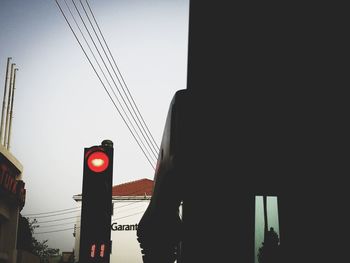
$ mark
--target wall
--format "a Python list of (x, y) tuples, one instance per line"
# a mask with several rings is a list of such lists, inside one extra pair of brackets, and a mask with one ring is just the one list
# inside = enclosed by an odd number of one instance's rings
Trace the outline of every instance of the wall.
[(21, 181), (23, 168), (21, 163), (6, 149), (0, 144), (0, 262), (12, 263), (16, 263), (17, 259), (17, 252), (16, 248), (17, 240), (18, 218), (20, 209), (24, 206), (25, 196), (24, 182)]
[(39, 263), (40, 261), (39, 257), (28, 252), (23, 250), (17, 250), (17, 263)]
[[(141, 251), (136, 234), (137, 225), (141, 218), (149, 203), (149, 200), (141, 199), (134, 200), (113, 200), (114, 209), (114, 213), (112, 217), (112, 228), (111, 233), (112, 247), (112, 251), (110, 259), (110, 262), (142, 263), (142, 258)], [(80, 221), (78, 218), (76, 225), (77, 225), (75, 235), (75, 262), (79, 262), (79, 251), (80, 229)]]

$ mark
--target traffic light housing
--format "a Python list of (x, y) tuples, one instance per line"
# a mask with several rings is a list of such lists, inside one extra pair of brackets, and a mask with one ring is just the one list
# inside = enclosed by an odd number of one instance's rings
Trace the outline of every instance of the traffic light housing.
[(89, 263), (98, 262), (108, 263), (110, 261), (111, 241), (110, 242), (111, 228), (110, 230), (112, 211), (112, 190), (113, 168), (113, 142), (109, 140), (104, 140), (101, 145), (89, 147), (84, 149), (83, 179), (82, 196), (81, 222), (80, 235), (80, 239), (79, 262)]

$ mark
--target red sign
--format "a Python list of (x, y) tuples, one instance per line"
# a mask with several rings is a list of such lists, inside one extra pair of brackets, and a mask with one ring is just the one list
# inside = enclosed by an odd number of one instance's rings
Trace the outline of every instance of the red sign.
[(10, 163), (1, 158), (0, 161), (1, 161), (0, 166), (0, 193), (13, 198), (17, 201), (21, 209), (23, 208), (25, 201), (25, 196), (26, 192), (25, 187), (24, 189), (25, 183), (21, 180), (17, 180), (16, 178), (19, 174), (16, 169), (12, 168)]

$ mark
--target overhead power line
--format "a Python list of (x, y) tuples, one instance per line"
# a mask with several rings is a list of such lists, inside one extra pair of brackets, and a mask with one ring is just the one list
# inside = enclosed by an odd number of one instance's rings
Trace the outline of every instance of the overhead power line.
[[(148, 154), (152, 156), (152, 158), (158, 159), (157, 158), (157, 153), (153, 152), (151, 153), (147, 150), (149, 149), (153, 150), (151, 149), (149, 144), (144, 135), (139, 125), (135, 119), (134, 115), (131, 113), (130, 109), (125, 101), (125, 100), (118, 87), (106, 63), (89, 30), (78, 8), (73, 0), (72, 1), (72, 2), (84, 26), (84, 27), (88, 34), (101, 60), (104, 66), (108, 73), (108, 74), (117, 90), (119, 95), (121, 98), (129, 113), (128, 115), (125, 109), (125, 108), (118, 98), (117, 94), (115, 93), (113, 88), (105, 75), (106, 74), (103, 74), (113, 94), (117, 100), (122, 110), (134, 131), (139, 140)], [(136, 124), (137, 128), (139, 129), (149, 148), (146, 147), (139, 135), (132, 121), (130, 120), (129, 116), (130, 114)], [(80, 28), (77, 23), (78, 28), (82, 35), (84, 35), (83, 34)], [(98, 37), (97, 35), (97, 38), (99, 42), (103, 49), (104, 49)], [(75, 21), (74, 16), (71, 11), (70, 13)], [(90, 21), (90, 24), (92, 27), (96, 35), (96, 33)], [(100, 69), (103, 73), (103, 71), (99, 64)], [(84, 39), (87, 43), (85, 36)], [(68, 4), (66, 8), (69, 8)], [(96, 62), (98, 63), (96, 59), (95, 57)], [(91, 48), (90, 51), (92, 52)], [(109, 61), (108, 57), (107, 58)]]
[(47, 215), (35, 216), (29, 216), (32, 217), (36, 219), (41, 218), (53, 217), (55, 216), (67, 214), (79, 212), (81, 210), (80, 209), (72, 211), (71, 211), (59, 213)]
[[(113, 65), (110, 60), (101, 41), (87, 12), (81, 0), (80, 1), (80, 3), (88, 20), (90, 25), (93, 30), (98, 41), (114, 73), (117, 79), (119, 84), (127, 98), (130, 105), (133, 110), (133, 112), (131, 112), (130, 108), (124, 97), (113, 78), (108, 68), (108, 67), (104, 61), (101, 54), (95, 44), (95, 42), (88, 29), (77, 7), (74, 2), (74, 0), (72, 0), (73, 3), (79, 15), (92, 41), (104, 64), (104, 65), (117, 89), (118, 93), (122, 99), (124, 104), (126, 107), (133, 120), (137, 126), (141, 133), (144, 139), (154, 155), (156, 159), (157, 157), (157, 150), (153, 150), (155, 149), (150, 145), (149, 140), (149, 136), (147, 139), (147, 133), (145, 133), (145, 129), (141, 124), (141, 128), (140, 125), (140, 120), (137, 115), (125, 91), (120, 79), (118, 75), (114, 69)], [(136, 115), (136, 120), (135, 118)]]
[(74, 218), (78, 218), (82, 217), (78, 215), (76, 216), (63, 218), (51, 220), (45, 221), (36, 222), (34, 225), (38, 225), (43, 223), (47, 223), (61, 221)]
[[(81, 227), (69, 227), (71, 228), (67, 228), (54, 230), (49, 231), (39, 232), (34, 233), (35, 235), (38, 234), (44, 234), (48, 233), (61, 232), (71, 230), (78, 229)], [(144, 211), (140, 211), (135, 213), (123, 216), (121, 216), (112, 220), (111, 222), (113, 223), (117, 221), (118, 220), (134, 216), (139, 214), (144, 213)], [(55, 224), (51, 225), (37, 226), (37, 228), (44, 228), (60, 226), (65, 225), (75, 224), (77, 222), (67, 222), (69, 223), (65, 223)], [(138, 202), (133, 202), (135, 203), (139, 202), (137, 201)], [(55, 221), (54, 219), (53, 221)]]
[[(40, 224), (40, 228), (46, 228), (59, 226), (75, 224), (77, 222), (75, 221), (73, 222), (69, 222), (56, 224), (46, 225), (41, 226)], [(136, 208), (144, 207), (142, 206), (132, 207), (128, 209), (118, 210), (120, 208), (127, 206), (127, 205), (123, 205), (123, 206), (116, 207), (115, 210), (116, 208), (116, 213), (124, 213), (133, 209), (138, 209)], [(133, 203), (129, 204), (128, 205), (130, 205), (134, 204)], [(136, 203), (138, 202), (133, 202)]]
[(52, 211), (48, 212), (36, 213), (22, 215), (25, 217), (28, 217), (41, 215), (55, 213), (66, 211), (73, 210), (81, 208), (82, 207), (73, 207), (75, 208), (70, 208), (59, 210)]
[(51, 231), (41, 232), (34, 233), (35, 235), (40, 234), (52, 233), (56, 232), (60, 232), (65, 231), (72, 230), (75, 228), (67, 228), (65, 229), (55, 230)]
[[(60, 215), (80, 212), (80, 206), (77, 211), (67, 212), (54, 214), (42, 216), (30, 216), (34, 219), (41, 218), (54, 217)], [(68, 217), (60, 218), (52, 220), (44, 221), (39, 221), (34, 224), (35, 225), (37, 225), (43, 223), (47, 223), (52, 222), (61, 221), (74, 218), (78, 218), (81, 216), (79, 215), (72, 217)], [(113, 209), (118, 209), (135, 204), (145, 201), (143, 200), (138, 200), (136, 201), (131, 201), (130, 203), (118, 206), (117, 206)], [(63, 211), (68, 210), (70, 209), (65, 209), (61, 210), (56, 210), (59, 211)], [(41, 214), (47, 214), (52, 212), (48, 212), (46, 213), (38, 213)], [(125, 209), (123, 212), (126, 211)], [(34, 215), (33, 213), (32, 215)], [(27, 217), (26, 215), (25, 217)]]
[[(82, 206), (80, 206), (71, 208), (56, 210), (47, 212), (33, 213), (21, 215), (24, 217), (33, 218), (39, 218), (39, 216), (43, 215), (47, 215), (52, 214), (49, 216), (56, 216), (61, 214), (61, 212), (70, 211), (72, 212), (67, 212), (67, 214), (70, 213), (77, 212), (75, 211), (80, 211), (81, 207)], [(131, 195), (140, 192), (149, 188), (149, 186), (144, 186), (142, 187), (137, 189), (131, 192), (125, 193), (125, 195)], [(116, 208), (120, 208), (131, 205), (137, 203), (146, 201), (144, 200), (138, 200), (136, 201), (128, 201), (128, 203), (126, 204), (115, 207)]]
[(46, 228), (60, 226), (67, 225), (71, 225), (76, 223), (76, 221), (72, 222), (69, 222), (57, 224), (46, 225), (42, 226), (38, 226), (38, 228)]
[[(105, 38), (90, 5), (87, 0), (85, 1), (88, 8), (86, 8), (81, 0), (79, 0), (81, 6), (99, 44), (102, 49), (103, 53), (108, 61), (107, 64), (87, 25), (81, 12), (75, 2), (71, 0), (77, 13), (97, 52), (100, 60), (102, 63), (105, 69), (102, 68), (90, 45), (76, 19), (66, 0), (64, 1), (69, 12), (75, 24), (84, 40), (100, 71), (100, 73), (97, 70), (78, 37), (63, 9), (58, 0), (55, 1), (58, 7), (88, 61), (97, 76), (108, 96), (140, 148), (153, 169), (155, 169), (155, 163), (158, 157), (159, 148), (156, 143), (133, 98), (109, 48)], [(105, 83), (99, 74), (102, 74), (109, 88), (108, 90)], [(114, 100), (115, 98), (117, 100), (119, 107), (118, 107)], [(114, 75), (110, 72), (109, 66), (112, 70)], [(109, 81), (107, 75), (108, 75), (113, 84)], [(119, 96), (113, 91), (116, 89)], [(100, 38), (101, 35), (103, 42), (103, 44)], [(106, 69), (108, 73), (104, 73)], [(122, 98), (120, 101), (118, 97)]]
[[(95, 23), (99, 32), (108, 51), (110, 56), (114, 63), (114, 65), (118, 72), (119, 73), (117, 74), (112, 66), (112, 68), (119, 82), (118, 74), (119, 74), (120, 78), (125, 86), (125, 90), (122, 84), (120, 82), (123, 91), (135, 114), (140, 123), (141, 123), (140, 119), (142, 120), (142, 124), (143, 124), (147, 131), (146, 134), (149, 140), (149, 135), (151, 138), (153, 143), (152, 145), (155, 149), (157, 153), (159, 150), (159, 148), (152, 135), (138, 108), (122, 75), (119, 69), (107, 43), (98, 23), (94, 14), (87, 0), (85, 0), (86, 3)], [(84, 7), (81, 0), (80, 1), (85, 13), (88, 18), (91, 25), (93, 27), (85, 8)], [(95, 33), (97, 37), (99, 37), (98, 36), (95, 30), (94, 31)], [(108, 57), (109, 56), (105, 52), (107, 59)], [(103, 45), (100, 43), (104, 51)], [(111, 65), (112, 65), (109, 59), (108, 60)], [(127, 90), (127, 93), (124, 91)], [(130, 97), (131, 101), (129, 99)]]
[[(69, 228), (55, 230), (42, 232), (38, 232), (34, 233), (34, 235), (41, 234), (51, 233), (58, 232), (66, 231), (70, 230), (74, 230), (74, 227)], [(133, 216), (143, 213), (145, 212), (143, 211), (139, 211), (141, 212), (134, 213), (126, 216), (120, 217), (117, 218), (112, 221), (112, 222), (116, 222), (116, 220), (122, 219)], [(76, 227), (76, 229), (80, 228), (81, 227)]]
[(57, 0), (54, 1), (57, 3), (57, 4), (68, 25), (79, 44), (84, 54), (88, 60), (89, 63), (93, 69), (98, 78), (107, 94), (111, 100), (114, 106), (117, 110), (119, 114), (129, 130), (140, 148), (149, 162), (153, 169), (155, 169), (154, 165), (152, 163), (142, 147), (139, 142), (136, 138), (129, 125), (121, 113), (110, 94), (100, 76), (97, 72), (96, 69), (91, 61), (91, 60), (87, 54), (80, 41), (73, 29), (66, 16), (63, 10)]

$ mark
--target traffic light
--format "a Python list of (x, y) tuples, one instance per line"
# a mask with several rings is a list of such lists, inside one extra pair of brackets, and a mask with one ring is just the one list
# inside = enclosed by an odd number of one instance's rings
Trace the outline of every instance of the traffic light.
[(80, 239), (79, 262), (89, 263), (100, 262), (109, 263), (110, 259), (111, 243), (110, 239), (111, 231), (110, 227), (111, 223), (112, 209), (112, 189), (113, 167), (113, 142), (109, 140), (104, 140), (100, 146), (94, 146), (84, 149), (83, 181), (82, 194), (81, 224), (80, 233)]

